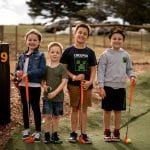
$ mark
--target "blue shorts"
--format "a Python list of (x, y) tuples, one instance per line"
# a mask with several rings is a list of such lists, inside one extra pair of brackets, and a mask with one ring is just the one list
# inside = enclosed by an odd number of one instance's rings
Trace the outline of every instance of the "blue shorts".
[(114, 89), (110, 87), (104, 87), (106, 93), (106, 97), (103, 99), (102, 100), (102, 109), (107, 110), (105, 111), (110, 111), (114, 110), (117, 111), (126, 110), (126, 92), (125, 88)]
[(44, 99), (43, 102), (43, 108), (42, 113), (45, 114), (49, 114), (55, 116), (63, 115), (63, 102), (55, 102), (48, 100)]

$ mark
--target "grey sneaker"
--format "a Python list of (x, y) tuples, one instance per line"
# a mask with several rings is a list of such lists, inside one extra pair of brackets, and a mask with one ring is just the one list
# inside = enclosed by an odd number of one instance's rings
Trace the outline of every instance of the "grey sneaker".
[(36, 132), (32, 134), (33, 139), (34, 137), (34, 142), (38, 142), (37, 143), (41, 141), (41, 134), (37, 132)]
[(23, 131), (22, 132), (22, 139), (24, 140), (28, 139), (30, 135), (30, 131), (27, 129)]

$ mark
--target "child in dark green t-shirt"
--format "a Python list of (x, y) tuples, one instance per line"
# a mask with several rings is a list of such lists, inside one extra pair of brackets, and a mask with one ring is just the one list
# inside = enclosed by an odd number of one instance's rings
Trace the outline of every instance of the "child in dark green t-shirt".
[(58, 136), (59, 117), (61, 115), (63, 115), (63, 108), (64, 94), (63, 89), (67, 82), (67, 72), (65, 68), (62, 64), (59, 63), (59, 61), (61, 57), (63, 48), (61, 44), (57, 42), (51, 42), (48, 46), (48, 55), (49, 59), (48, 64), (46, 68), (46, 72), (42, 85), (44, 89), (43, 98), (43, 110), (44, 122), (44, 126), (43, 126), (45, 134), (45, 138), (44, 142), (47, 144), (48, 143), (55, 143), (59, 144), (63, 142), (62, 141)]

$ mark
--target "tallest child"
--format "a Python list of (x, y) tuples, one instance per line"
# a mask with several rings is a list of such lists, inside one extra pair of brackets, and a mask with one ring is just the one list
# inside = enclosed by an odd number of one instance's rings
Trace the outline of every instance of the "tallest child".
[[(87, 114), (87, 110), (88, 106), (91, 106), (91, 93), (93, 81), (95, 77), (96, 71), (96, 67), (97, 63), (95, 54), (93, 50), (88, 47), (87, 47), (86, 43), (88, 39), (90, 32), (90, 28), (88, 25), (84, 24), (80, 24), (76, 26), (76, 27), (74, 35), (74, 44), (65, 50), (62, 56), (61, 61), (66, 67), (68, 72), (69, 79), (68, 84), (68, 89), (70, 97), (70, 104), (72, 108), (71, 117), (71, 131), (69, 139), (68, 138), (69, 142), (75, 143), (77, 140), (77, 132), (76, 134), (79, 119), (80, 117), (82, 132), (81, 130), (80, 140), (82, 137), (82, 141), (87, 144), (91, 144), (91, 142), (87, 135), (86, 130)], [(82, 112), (81, 111), (80, 94), (80, 89), (81, 81), (83, 81), (82, 83), (84, 91), (84, 96), (82, 108)], [(81, 118), (81, 112), (82, 116)]]

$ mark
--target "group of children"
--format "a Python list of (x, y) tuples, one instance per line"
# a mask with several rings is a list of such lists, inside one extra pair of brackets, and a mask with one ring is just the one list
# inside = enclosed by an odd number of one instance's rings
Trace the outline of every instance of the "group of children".
[[(102, 99), (101, 105), (103, 110), (104, 138), (105, 141), (120, 141), (120, 134), (119, 130), (121, 123), (121, 111), (126, 109), (125, 99), (126, 97), (125, 87), (126, 79), (126, 74), (131, 80), (135, 80), (135, 74), (132, 67), (132, 62), (129, 54), (122, 48), (125, 37), (123, 30), (117, 29), (112, 31), (109, 36), (111, 47), (105, 50), (101, 55), (97, 64), (95, 53), (91, 48), (87, 47), (87, 41), (91, 31), (89, 25), (85, 24), (80, 24), (76, 26), (74, 34), (74, 44), (67, 48), (63, 52), (63, 46), (57, 42), (51, 42), (48, 46), (48, 57), (47, 62), (44, 54), (39, 51), (42, 37), (41, 33), (37, 30), (33, 29), (26, 33), (25, 40), (27, 49), (19, 57), (16, 69), (16, 75), (20, 80), (19, 84), (22, 104), (23, 108), (23, 114), (24, 130), (22, 134), (22, 140), (28, 140), (30, 136), (34, 137), (34, 142), (41, 142), (41, 113), (40, 108), (41, 86), (44, 91), (42, 97), (43, 102), (42, 115), (44, 118), (44, 123), (43, 127), (44, 133), (44, 143), (55, 143), (59, 144), (63, 142), (59, 137), (58, 133), (59, 123), (59, 118), (63, 113), (63, 108), (64, 94), (63, 90), (66, 84), (70, 98), (71, 114), (71, 131), (68, 140), (69, 142), (74, 143), (78, 141), (78, 136), (77, 132), (78, 128), (78, 124), (80, 124), (81, 133), (79, 136), (80, 142), (87, 144), (91, 144), (92, 142), (88, 136), (86, 131), (87, 117), (87, 110), (91, 105), (91, 100), (93, 83), (97, 71), (97, 78), (99, 85), (98, 91)], [(29, 111), (31, 105), (34, 116), (35, 128), (35, 132), (31, 135), (29, 121)], [(112, 136), (111, 133), (110, 124), (111, 124), (111, 111), (114, 111), (115, 116), (114, 123), (115, 127)], [(28, 80), (28, 88), (29, 100), (27, 100), (25, 80), (27, 76)], [(81, 87), (83, 90), (83, 103), (81, 103)]]

